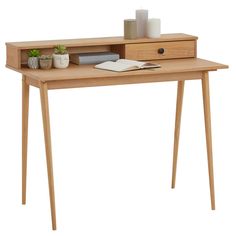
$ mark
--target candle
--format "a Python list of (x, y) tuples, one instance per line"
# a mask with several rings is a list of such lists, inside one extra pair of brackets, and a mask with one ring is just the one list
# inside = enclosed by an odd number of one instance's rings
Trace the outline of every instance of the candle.
[(143, 9), (139, 10), (136, 10), (136, 15), (137, 31), (137, 36), (138, 38), (142, 38), (146, 36), (146, 32), (148, 17), (148, 10), (144, 10)]
[(137, 37), (137, 27), (136, 20), (134, 19), (127, 19), (125, 20), (124, 21), (124, 38), (127, 39), (136, 39)]
[(160, 19), (154, 18), (153, 19), (149, 19), (147, 23), (147, 37), (150, 38), (158, 38), (160, 37), (161, 29), (161, 23)]

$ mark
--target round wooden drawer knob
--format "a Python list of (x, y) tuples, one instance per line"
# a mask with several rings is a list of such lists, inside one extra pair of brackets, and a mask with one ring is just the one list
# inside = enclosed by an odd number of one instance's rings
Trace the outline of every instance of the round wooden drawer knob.
[(165, 48), (159, 48), (158, 50), (158, 54), (163, 54), (165, 50), (163, 49)]

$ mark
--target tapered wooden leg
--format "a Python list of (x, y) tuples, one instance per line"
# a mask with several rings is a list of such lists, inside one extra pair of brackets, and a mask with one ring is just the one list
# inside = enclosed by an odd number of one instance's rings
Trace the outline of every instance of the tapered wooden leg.
[(49, 112), (48, 97), (48, 93), (47, 84), (45, 83), (41, 83), (40, 86), (41, 104), (42, 110), (43, 124), (44, 130), (45, 144), (46, 154), (47, 166), (48, 178), (49, 190), (50, 200), (51, 210), (52, 226), (53, 230), (56, 230), (56, 214), (55, 203), (54, 184), (53, 171), (52, 152), (51, 143), (50, 124)]
[(212, 146), (211, 126), (210, 101), (209, 88), (209, 83), (208, 72), (204, 72), (203, 74), (202, 83), (203, 100), (204, 108), (205, 126), (206, 140), (207, 150), (208, 166), (209, 178), (210, 190), (211, 202), (211, 206), (212, 210), (215, 210), (215, 202), (214, 183), (213, 163)]
[(174, 143), (173, 157), (172, 176), (172, 188), (175, 188), (176, 177), (177, 163), (178, 152), (179, 140), (180, 129), (181, 119), (182, 108), (184, 89), (184, 85), (185, 81), (178, 81), (177, 99), (176, 106), (176, 113), (175, 124)]
[(26, 78), (23, 74), (22, 81), (22, 204), (26, 204), (26, 188), (27, 168), (27, 151), (28, 133), (28, 120), (29, 100), (29, 86), (26, 82)]

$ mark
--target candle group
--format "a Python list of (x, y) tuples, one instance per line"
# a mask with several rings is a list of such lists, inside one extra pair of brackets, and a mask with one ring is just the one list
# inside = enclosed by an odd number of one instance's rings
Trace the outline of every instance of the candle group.
[(140, 9), (141, 10), (136, 10), (136, 19), (128, 19), (124, 20), (124, 38), (127, 39), (132, 39), (148, 37), (149, 38), (159, 38), (161, 33), (161, 23), (160, 19), (156, 18), (154, 18), (148, 19), (148, 10)]

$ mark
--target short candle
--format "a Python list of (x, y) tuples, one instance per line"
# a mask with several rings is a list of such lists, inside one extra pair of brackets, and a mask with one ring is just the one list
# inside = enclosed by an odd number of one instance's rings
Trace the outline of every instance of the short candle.
[(158, 38), (160, 37), (161, 29), (161, 23), (160, 19), (154, 18), (150, 19), (149, 19), (147, 23), (147, 37), (152, 38)]
[(137, 29), (136, 20), (134, 19), (127, 19), (125, 20), (124, 21), (124, 38), (127, 39), (136, 39), (137, 37)]

